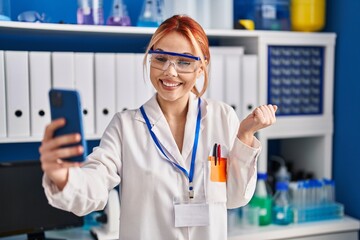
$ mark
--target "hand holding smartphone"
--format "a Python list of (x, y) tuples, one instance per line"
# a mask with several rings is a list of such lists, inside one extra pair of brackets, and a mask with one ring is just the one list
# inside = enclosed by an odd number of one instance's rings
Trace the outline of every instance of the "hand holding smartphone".
[(56, 130), (53, 137), (62, 136), (60, 135), (79, 133), (81, 136), (81, 142), (74, 144), (70, 144), (62, 147), (68, 147), (81, 145), (84, 150), (82, 155), (69, 158), (63, 160), (75, 162), (81, 162), (86, 159), (87, 151), (86, 143), (83, 129), (82, 110), (81, 104), (80, 97), (79, 93), (75, 90), (53, 89), (49, 90), (49, 95), (51, 114), (51, 119), (54, 120), (60, 118), (65, 118), (66, 122), (64, 126)]

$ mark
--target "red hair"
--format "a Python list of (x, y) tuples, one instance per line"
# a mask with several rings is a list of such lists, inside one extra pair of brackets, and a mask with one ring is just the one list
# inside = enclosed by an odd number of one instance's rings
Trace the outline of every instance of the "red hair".
[(185, 15), (174, 15), (163, 22), (157, 29), (153, 35), (147, 48), (144, 59), (144, 65), (146, 68), (147, 61), (146, 61), (148, 53), (157, 42), (169, 33), (176, 32), (180, 34), (186, 38), (193, 46), (195, 52), (200, 55), (202, 64), (204, 71), (204, 84), (203, 89), (199, 92), (195, 86), (192, 91), (199, 97), (203, 95), (207, 88), (208, 84), (208, 75), (207, 66), (210, 62), (210, 57), (209, 44), (208, 39), (203, 29), (200, 24), (193, 19)]

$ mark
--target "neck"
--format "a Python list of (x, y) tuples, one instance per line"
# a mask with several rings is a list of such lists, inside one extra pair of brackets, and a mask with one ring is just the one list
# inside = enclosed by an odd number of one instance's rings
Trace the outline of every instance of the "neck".
[(189, 95), (188, 96), (178, 99), (174, 101), (169, 101), (165, 100), (158, 96), (157, 95), (157, 100), (162, 111), (164, 115), (168, 121), (171, 120), (176, 119), (180, 120), (181, 119), (185, 119), (187, 114), (188, 109)]

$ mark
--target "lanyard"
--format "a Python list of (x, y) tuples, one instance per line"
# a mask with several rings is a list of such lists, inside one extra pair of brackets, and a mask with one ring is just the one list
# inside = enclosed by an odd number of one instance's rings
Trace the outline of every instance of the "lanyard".
[(193, 182), (194, 171), (195, 165), (195, 160), (198, 144), (200, 127), (201, 113), (201, 109), (200, 107), (201, 101), (200, 97), (198, 100), (198, 111), (196, 123), (195, 136), (193, 146), (192, 156), (191, 161), (190, 170), (189, 174), (188, 171), (178, 164), (172, 161), (166, 154), (162, 148), (156, 136), (152, 130), (151, 129), (151, 125), (143, 107), (141, 105), (140, 110), (145, 120), (147, 127), (154, 142), (157, 147), (165, 157), (169, 163), (170, 163), (184, 173), (185, 175), (189, 180), (189, 197), (192, 198), (194, 197)]

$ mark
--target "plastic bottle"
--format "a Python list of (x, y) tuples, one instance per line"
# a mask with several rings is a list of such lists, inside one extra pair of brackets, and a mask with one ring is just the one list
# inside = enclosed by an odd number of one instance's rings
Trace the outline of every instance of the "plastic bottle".
[(292, 221), (292, 211), (290, 203), (290, 198), (288, 190), (288, 183), (286, 182), (277, 182), (276, 185), (276, 192), (273, 198), (272, 219), (273, 223), (279, 225), (286, 225), (291, 223)]
[(258, 177), (255, 192), (253, 197), (249, 203), (251, 207), (258, 207), (259, 209), (259, 225), (262, 226), (269, 225), (271, 222), (272, 197), (271, 190), (267, 182), (266, 183), (267, 178), (267, 174), (265, 173), (258, 173), (257, 176)]
[(78, 24), (98, 25), (102, 25), (104, 24), (103, 11), (103, 4), (102, 0), (78, 0), (77, 21)]

